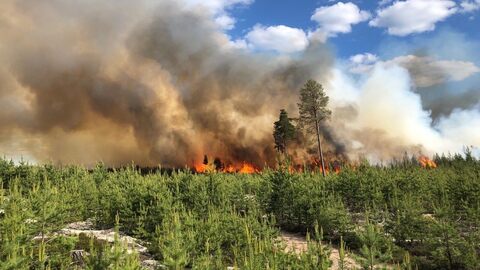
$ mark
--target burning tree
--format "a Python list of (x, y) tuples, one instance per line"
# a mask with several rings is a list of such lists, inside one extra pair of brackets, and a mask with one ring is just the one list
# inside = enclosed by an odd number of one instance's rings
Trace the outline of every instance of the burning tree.
[(300, 91), (300, 103), (298, 103), (300, 125), (310, 130), (315, 130), (317, 141), (319, 160), (320, 158), (322, 169), (322, 173), (325, 177), (325, 164), (323, 156), (323, 151), (320, 138), (320, 122), (328, 119), (332, 112), (327, 108), (329, 97), (325, 93), (322, 85), (314, 80), (308, 80)]
[(287, 113), (284, 109), (280, 110), (279, 120), (274, 123), (274, 131), (273, 135), (275, 143), (275, 147), (277, 151), (287, 154), (287, 143), (295, 137), (295, 128), (291, 121)]

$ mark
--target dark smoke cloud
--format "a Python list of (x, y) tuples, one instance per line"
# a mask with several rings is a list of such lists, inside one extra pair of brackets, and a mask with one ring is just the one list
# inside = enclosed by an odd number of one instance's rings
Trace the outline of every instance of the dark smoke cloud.
[(423, 89), (419, 92), (422, 97), (422, 102), (424, 107), (431, 111), (433, 121), (435, 121), (441, 117), (449, 116), (454, 110), (459, 109), (469, 110), (477, 106), (480, 100), (480, 89), (473, 88), (464, 92), (460, 93), (452, 93), (449, 88), (445, 85), (432, 89), (432, 88)]
[(201, 158), (205, 154), (214, 155), (231, 162), (250, 161), (260, 166), (267, 162), (273, 162), (272, 125), (280, 107), (296, 112), (297, 90), (308, 78), (327, 80), (333, 59), (328, 48), (321, 44), (312, 44), (303, 54), (289, 59), (234, 50), (229, 46), (227, 37), (221, 33), (208, 15), (196, 10), (187, 10), (171, 1), (163, 1), (154, 7), (149, 1), (104, 1), (100, 3), (93, 1), (58, 1), (8, 0), (0, 3), (0, 9), (5, 11), (0, 22), (1, 35), (0, 58), (7, 66), (0, 71), (0, 103), (5, 105), (0, 112), (1, 134), (23, 134), (27, 145), (37, 145), (30, 153), (39, 161), (72, 162), (90, 163), (101, 159), (111, 165), (125, 164), (133, 161), (141, 165), (183, 166)]

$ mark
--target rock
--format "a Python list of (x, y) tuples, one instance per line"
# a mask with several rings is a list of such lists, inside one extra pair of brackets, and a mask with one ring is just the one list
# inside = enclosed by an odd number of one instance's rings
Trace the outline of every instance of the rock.
[(84, 266), (84, 260), (85, 256), (88, 256), (89, 254), (83, 250), (72, 250), (71, 253), (72, 263), (78, 266)]
[[(54, 236), (62, 235), (65, 236), (78, 236), (82, 234), (92, 238), (112, 244), (115, 242), (115, 233), (114, 229), (100, 230), (95, 230), (92, 220), (85, 220), (87, 221), (76, 222), (69, 224), (64, 228), (54, 234)], [(164, 268), (166, 268), (153, 258), (148, 252), (147, 243), (130, 236), (124, 235), (120, 233), (118, 237), (118, 240), (126, 245), (127, 251), (129, 253), (138, 252), (142, 267), (143, 268), (149, 270)], [(74, 256), (78, 261), (83, 263), (83, 258), (88, 255), (87, 253), (82, 250), (72, 250), (72, 259), (74, 263), (78, 262), (74, 260)]]
[(161, 264), (157, 261), (152, 259), (147, 259), (149, 260), (143, 260), (141, 263), (142, 268), (150, 270), (159, 269), (167, 269), (167, 267)]

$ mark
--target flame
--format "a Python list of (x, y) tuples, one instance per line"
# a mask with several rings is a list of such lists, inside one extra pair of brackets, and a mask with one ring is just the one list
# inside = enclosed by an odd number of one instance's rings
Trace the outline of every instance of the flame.
[(258, 170), (252, 165), (245, 162), (244, 162), (242, 166), (238, 171), (240, 173), (246, 174), (250, 174), (258, 172)]
[(300, 165), (289, 165), (288, 168), (288, 172), (291, 173), (303, 173), (304, 171), (304, 167)]
[[(258, 173), (262, 171), (252, 164), (244, 161), (243, 163), (239, 164), (226, 164), (219, 162), (215, 164), (211, 163), (206, 164), (204, 163), (194, 163), (193, 168), (195, 172), (200, 173), (222, 172), (225, 173), (234, 173), (249, 174)], [(317, 172), (322, 173), (322, 168), (321, 163), (317, 158), (312, 158), (310, 163), (304, 164), (303, 165), (297, 164), (289, 164), (287, 168), (290, 173), (303, 173), (306, 171), (313, 173)], [(326, 174), (333, 173), (340, 174), (342, 163), (336, 160), (332, 162), (326, 162), (325, 167)], [(208, 158), (207, 161), (203, 161), (208, 163)]]
[(260, 170), (258, 169), (253, 165), (249, 163), (245, 162), (244, 162), (240, 165), (235, 165), (231, 164), (217, 168), (215, 164), (194, 163), (193, 168), (196, 173), (222, 172), (227, 173), (234, 173), (251, 174), (259, 172)]
[(199, 173), (203, 173), (206, 172), (207, 168), (207, 165), (205, 164), (195, 164), (194, 167), (195, 171)]
[(420, 164), (423, 168), (436, 168), (437, 166), (437, 164), (432, 160), (425, 156), (420, 156), (418, 159), (418, 160)]
[(228, 165), (221, 171), (228, 173), (235, 173), (236, 171), (235, 167), (232, 165)]
[[(332, 171), (337, 174), (339, 174), (341, 170), (341, 166), (339, 162), (335, 160), (336, 161), (330, 162), (325, 161), (325, 173), (328, 174)], [(323, 173), (323, 169), (321, 163), (321, 162), (318, 158), (314, 157), (311, 161), (311, 165), (312, 169), (318, 169), (320, 173)]]
[(214, 165), (210, 164), (206, 164), (200, 163), (201, 164), (196, 164), (193, 166), (195, 171), (195, 172), (200, 173), (214, 172), (215, 170), (215, 169)]

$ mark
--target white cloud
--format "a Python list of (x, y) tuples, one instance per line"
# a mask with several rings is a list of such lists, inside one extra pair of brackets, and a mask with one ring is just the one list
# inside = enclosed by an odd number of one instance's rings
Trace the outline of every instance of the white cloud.
[(229, 43), (227, 44), (227, 48), (236, 49), (242, 49), (244, 50), (248, 49), (248, 45), (246, 41), (247, 40), (242, 39), (238, 39), (236, 40), (229, 40)]
[(233, 29), (236, 22), (236, 20), (232, 17), (228, 15), (224, 14), (221, 15), (215, 18), (215, 21), (222, 29), (229, 30)]
[[(309, 44), (306, 33), (302, 29), (294, 28), (282, 25), (272, 26), (266, 27), (261, 25), (257, 25), (246, 35), (245, 40), (248, 48), (255, 50), (273, 50), (282, 53), (292, 53), (304, 50)], [(243, 44), (243, 41), (236, 41), (237, 44)]]
[(428, 87), (444, 83), (448, 81), (461, 81), (476, 73), (480, 72), (480, 68), (471, 62), (451, 60), (437, 60), (430, 57), (425, 57), (412, 55), (400, 56), (387, 61), (378, 61), (375, 55), (367, 53), (353, 56), (350, 59), (350, 66), (349, 71), (353, 73), (360, 74), (370, 73), (377, 63), (388, 67), (393, 66), (399, 66), (408, 70), (414, 82), (417, 87)]
[(463, 12), (472, 12), (477, 10), (480, 9), (480, 0), (465, 0), (460, 3), (462, 13)]
[(378, 59), (379, 58), (375, 55), (370, 53), (365, 53), (363, 54), (359, 54), (349, 57), (350, 61), (356, 64), (370, 64), (376, 62)]
[(351, 32), (351, 26), (367, 20), (371, 17), (369, 12), (360, 10), (358, 6), (353, 3), (349, 2), (347, 3), (339, 2), (334, 5), (317, 8), (311, 18), (311, 19), (319, 24), (319, 28), (316, 32), (320, 31), (325, 33), (328, 36), (334, 36), (339, 33), (347, 33)]
[(359, 74), (366, 73), (370, 72), (374, 64), (377, 62), (378, 58), (376, 55), (369, 53), (365, 53), (363, 54), (359, 54), (352, 56), (349, 58), (350, 62), (350, 67), (349, 71), (353, 73)]
[(227, 30), (233, 29), (236, 21), (227, 11), (237, 6), (245, 6), (250, 4), (254, 2), (254, 0), (183, 0), (187, 7), (192, 8), (199, 8), (204, 10), (209, 13), (209, 15), (213, 17), (218, 26), (222, 29)]
[(388, 29), (388, 33), (392, 35), (405, 36), (414, 33), (419, 33), (427, 31), (431, 31), (435, 29), (435, 24), (446, 19), (457, 11), (457, 7), (455, 2), (450, 0), (408, 0), (404, 1), (398, 1), (383, 9), (379, 9), (375, 18), (369, 22), (370, 25), (376, 27), (384, 27)]
[[(241, 39), (235, 40), (229, 42), (229, 48), (246, 49), (265, 51), (276, 51), (280, 53), (291, 53), (303, 51), (309, 44), (312, 40), (324, 42), (330, 37), (335, 36), (339, 33), (347, 33), (352, 31), (352, 25), (368, 20), (370, 17), (370, 13), (362, 10), (357, 6), (350, 2), (347, 3), (339, 2), (331, 6), (326, 6), (317, 8), (311, 18), (314, 21), (318, 23), (318, 28), (307, 33), (302, 29), (290, 27), (284, 25), (268, 26), (257, 25)], [(220, 23), (225, 30), (231, 24), (227, 18), (221, 18)], [(242, 0), (247, 2), (254, 0)], [(237, 2), (241, 0), (231, 0)]]
[(193, 7), (201, 7), (205, 8), (209, 10), (213, 13), (216, 14), (220, 14), (224, 12), (228, 9), (238, 5), (248, 5), (254, 2), (252, 1), (254, 0), (184, 0), (185, 3)]

